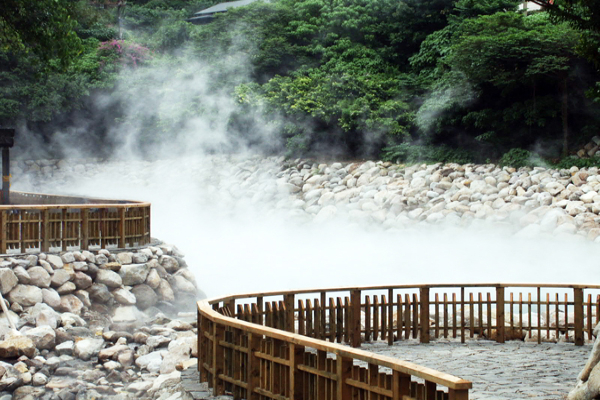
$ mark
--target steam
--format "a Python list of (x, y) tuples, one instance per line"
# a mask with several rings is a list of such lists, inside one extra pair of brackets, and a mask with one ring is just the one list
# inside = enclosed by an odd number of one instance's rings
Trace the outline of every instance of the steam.
[[(32, 142), (24, 129), (17, 138), (18, 150), (23, 158), (40, 158), (52, 154), (85, 159), (108, 156), (98, 146), (111, 149), (106, 163), (49, 174), (41, 183), (24, 176), (13, 182), (13, 189), (94, 197), (150, 201), (152, 205), (152, 233), (154, 237), (175, 245), (183, 252), (200, 288), (210, 297), (236, 293), (308, 288), (421, 283), (512, 282), (590, 282), (597, 267), (597, 244), (582, 241), (540, 237), (520, 238), (512, 235), (512, 230), (481, 224), (466, 228), (451, 224), (388, 229), (382, 223), (357, 224), (341, 212), (337, 219), (322, 223), (294, 206), (295, 196), (280, 189), (277, 180), (281, 159), (264, 157), (228, 133), (228, 121), (239, 109), (227, 90), (214, 85), (215, 72), (200, 60), (188, 56), (186, 64), (171, 63), (124, 72), (113, 95), (98, 97), (95, 104), (98, 110), (107, 112), (119, 104), (127, 122), (109, 126), (106, 143), (89, 146), (80, 134), (93, 127), (90, 121), (81, 121), (76, 127), (59, 133), (53, 143)], [(457, 101), (469, 101), (472, 95), (468, 86), (438, 92), (425, 102), (417, 118), (424, 131), (431, 130), (434, 118)], [(217, 73), (241, 82), (251, 71), (244, 52), (233, 52), (222, 64), (225, 69)], [(255, 115), (249, 116), (261, 129), (256, 132), (255, 141), (269, 148), (276, 147), (270, 123)], [(143, 122), (153, 118), (172, 123), (158, 137), (149, 135)], [(202, 115), (190, 111), (190, 104), (201, 104)]]

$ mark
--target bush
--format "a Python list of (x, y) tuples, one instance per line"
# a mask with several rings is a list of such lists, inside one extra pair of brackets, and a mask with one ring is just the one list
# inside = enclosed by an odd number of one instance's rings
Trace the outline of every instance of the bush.
[(547, 164), (538, 154), (519, 148), (513, 148), (507, 152), (500, 158), (499, 163), (502, 166), (509, 166), (514, 168), (529, 167), (544, 166)]
[(468, 151), (461, 149), (454, 149), (444, 145), (437, 146), (423, 145), (415, 145), (407, 143), (403, 143), (398, 145), (385, 148), (382, 153), (382, 159), (386, 161), (409, 163), (417, 163), (421, 162), (428, 163), (434, 163), (441, 162), (445, 163), (452, 162), (461, 164), (465, 164), (473, 162), (474, 158), (473, 154)]
[(558, 169), (568, 169), (574, 166), (581, 168), (600, 167), (600, 157), (580, 158), (572, 156), (568, 156), (561, 159), (561, 160), (554, 164), (554, 167)]

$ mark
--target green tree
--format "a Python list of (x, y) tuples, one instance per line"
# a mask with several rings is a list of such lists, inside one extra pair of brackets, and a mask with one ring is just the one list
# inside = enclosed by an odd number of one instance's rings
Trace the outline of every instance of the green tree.
[[(576, 65), (581, 63), (574, 51), (579, 35), (565, 24), (557, 25), (550, 24), (546, 15), (540, 14), (526, 17), (513, 12), (503, 12), (487, 16), (466, 19), (455, 25), (452, 32), (436, 33), (436, 37), (444, 38), (444, 45), (436, 50), (427, 39), (421, 53), (413, 58), (415, 66), (425, 66), (433, 62), (432, 53), (441, 55), (434, 67), (430, 66), (437, 74), (432, 84), (438, 94), (454, 92), (445, 102), (430, 102), (420, 109), (420, 116), (437, 116), (439, 130), (443, 130), (442, 124), (462, 125), (471, 130), (480, 141), (512, 143), (516, 138), (524, 147), (540, 139), (553, 140), (561, 132), (563, 153), (568, 151), (569, 137), (569, 99), (567, 88), (571, 86), (574, 92), (573, 101), (581, 101), (582, 92), (578, 90), (577, 77), (570, 73)], [(554, 126), (561, 126), (559, 132)]]
[(59, 59), (62, 66), (66, 66), (71, 61), (82, 51), (82, 44), (75, 32), (76, 21), (71, 18), (71, 3), (67, 0), (5, 0), (0, 3), (0, 49), (4, 51), (32, 51), (45, 61), (55, 58)]

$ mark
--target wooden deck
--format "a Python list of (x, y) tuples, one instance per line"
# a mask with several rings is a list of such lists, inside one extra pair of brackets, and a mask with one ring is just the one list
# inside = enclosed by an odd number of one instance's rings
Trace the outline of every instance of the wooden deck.
[(199, 368), (201, 381), (208, 382), (216, 395), (230, 393), (237, 399), (401, 399), (405, 400), (454, 399), (467, 399), (471, 383), (453, 376), (392, 358), (379, 356), (356, 349), (363, 342), (382, 340), (390, 344), (397, 340), (418, 339), (422, 344), (438, 338), (456, 338), (465, 341), (474, 338), (490, 339), (500, 343), (513, 339), (547, 341), (552, 337), (582, 345), (586, 339), (591, 340), (593, 327), (600, 321), (600, 285), (518, 284), (453, 284), (449, 285), (408, 285), (307, 290), (236, 295), (198, 303), (199, 342)]
[(0, 205), (0, 253), (22, 253), (37, 251), (101, 248), (111, 247), (122, 248), (140, 246), (150, 243), (150, 203), (119, 200), (111, 200), (17, 192), (11, 192), (11, 205)]

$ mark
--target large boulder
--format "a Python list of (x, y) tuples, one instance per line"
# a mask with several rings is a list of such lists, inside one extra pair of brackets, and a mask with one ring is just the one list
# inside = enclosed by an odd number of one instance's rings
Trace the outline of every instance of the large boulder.
[(40, 288), (49, 288), (51, 283), (51, 277), (49, 273), (42, 267), (37, 266), (28, 269), (27, 271), (30, 277), (30, 281), (29, 284), (36, 286)]
[(112, 288), (116, 288), (122, 286), (123, 284), (121, 276), (117, 273), (111, 270), (107, 269), (101, 269), (97, 272), (96, 279), (97, 283), (106, 285), (108, 287)]
[(36, 286), (18, 284), (9, 292), (7, 296), (8, 300), (12, 303), (16, 303), (24, 307), (32, 306), (43, 301), (42, 289)]
[(158, 296), (152, 288), (145, 284), (141, 284), (132, 288), (131, 292), (135, 295), (137, 307), (142, 310), (155, 305), (158, 301)]
[(9, 268), (0, 268), (0, 293), (4, 295), (11, 291), (19, 282), (17, 277), (13, 271)]
[(36, 348), (41, 349), (39, 350), (46, 349), (50, 350), (55, 347), (55, 343), (56, 337), (55, 331), (50, 326), (44, 325), (26, 331), (25, 335), (32, 340)]
[(149, 267), (145, 264), (130, 264), (126, 265), (123, 265), (119, 271), (119, 275), (121, 276), (123, 285), (132, 286), (143, 284), (146, 280), (149, 273)]

